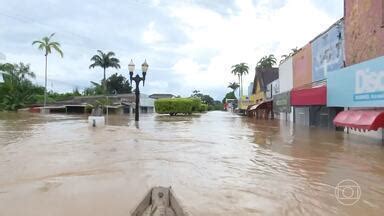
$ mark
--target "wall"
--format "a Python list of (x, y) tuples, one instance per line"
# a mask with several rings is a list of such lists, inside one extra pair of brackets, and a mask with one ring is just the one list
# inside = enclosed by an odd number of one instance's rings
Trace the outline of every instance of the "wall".
[(327, 83), (327, 106), (332, 107), (384, 107), (384, 56), (335, 71), (329, 72)]
[(294, 119), (293, 113), (293, 109), (295, 108), (291, 107), (290, 108), (290, 113), (286, 113), (284, 112), (280, 113), (279, 118), (279, 119), (284, 121), (293, 122), (293, 117)]
[(384, 56), (384, 28), (383, 0), (345, 0), (345, 36), (346, 64), (350, 65), (354, 64), (380, 56)]
[(261, 92), (260, 85), (259, 83), (256, 87), (254, 96), (254, 100), (256, 104), (265, 99), (265, 94), (262, 90)]
[(287, 60), (282, 63), (279, 67), (279, 82), (280, 92), (284, 92), (289, 91), (293, 88), (293, 61), (292, 57), (289, 57)]
[(310, 124), (309, 118), (310, 120), (309, 111), (310, 107), (295, 107), (294, 110), (294, 115), (295, 123), (301, 125), (309, 126)]
[(327, 72), (339, 69), (344, 66), (344, 24), (343, 20), (340, 20), (332, 26), (324, 33), (312, 41), (311, 45), (312, 47), (312, 80), (313, 82), (325, 79), (327, 76)]
[(304, 86), (303, 85), (312, 83), (312, 56), (311, 44), (307, 44), (306, 46), (301, 49), (298, 53), (293, 56), (293, 88), (296, 88)]
[(275, 80), (271, 83), (267, 85), (267, 88), (265, 94), (265, 98), (268, 99), (272, 99), (274, 95), (276, 95), (280, 93), (279, 83), (279, 79)]

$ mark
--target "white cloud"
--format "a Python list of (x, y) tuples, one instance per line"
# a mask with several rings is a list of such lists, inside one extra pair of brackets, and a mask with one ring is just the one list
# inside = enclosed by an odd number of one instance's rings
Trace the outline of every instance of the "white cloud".
[[(178, 20), (184, 32), (186, 32), (190, 41), (179, 48), (180, 52), (185, 54), (186, 56), (175, 64), (174, 69), (175, 73), (182, 71), (184, 77), (188, 84), (204, 88), (221, 86), (225, 88), (228, 82), (237, 79), (230, 74), (230, 66), (240, 62), (250, 63), (250, 75), (246, 76), (247, 83), (253, 79), (255, 63), (263, 56), (269, 54), (274, 54), (278, 57), (288, 52), (291, 48), (303, 46), (318, 34), (323, 31), (336, 20), (332, 19), (328, 14), (316, 8), (310, 0), (289, 0), (281, 7), (277, 9), (269, 8), (267, 2), (263, 1), (256, 5), (253, 4), (251, 0), (236, 0), (239, 11), (236, 15), (225, 17), (211, 10), (194, 5), (169, 6), (170, 15)], [(208, 58), (208, 65), (203, 66), (191, 59), (197, 59), (203, 50), (215, 50), (217, 54)], [(246, 88), (247, 84), (243, 86)]]
[(155, 29), (155, 22), (153, 21), (151, 22), (150, 22), (146, 29), (143, 33), (143, 42), (147, 44), (151, 44), (158, 43), (164, 40), (163, 36)]
[[(195, 0), (175, 1), (152, 0), (131, 2), (123, 1), (106, 3), (100, 0), (93, 2), (84, 1), (80, 4), (74, 0), (60, 1), (40, 0), (45, 2), (39, 10), (31, 10), (32, 2), (25, 0), (9, 1), (9, 6), (4, 13), (13, 16), (1, 16), (0, 23), (5, 28), (0, 28), (0, 49), (7, 57), (7, 61), (31, 63), (31, 69), (38, 74), (36, 81), (42, 85), (44, 74), (44, 61), (43, 54), (31, 45), (32, 41), (52, 32), (57, 32), (55, 39), (61, 42), (65, 56), (62, 60), (55, 54), (49, 56), (48, 69), (49, 78), (53, 84), (53, 89), (57, 91), (71, 91), (75, 86), (84, 87), (89, 85), (89, 81), (99, 81), (102, 77), (102, 69), (88, 69), (91, 56), (95, 54), (97, 49), (114, 51), (121, 62), (122, 70), (108, 69), (107, 75), (117, 72), (127, 75), (127, 65), (132, 57), (137, 66), (146, 58), (150, 66), (146, 85), (142, 90), (148, 93), (171, 93), (185, 95), (190, 95), (192, 89), (198, 89), (219, 99), (225, 94), (227, 83), (238, 79), (230, 74), (230, 66), (244, 61), (250, 65), (250, 75), (244, 77), (244, 88), (253, 77), (255, 64), (262, 56), (272, 53), (278, 57), (296, 46), (301, 47), (324, 30), (340, 17), (335, 17), (328, 9), (340, 11), (338, 15), (342, 16), (342, 0), (235, 0), (235, 5), (231, 0), (199, 1)], [(96, 5), (102, 5), (108, 9), (113, 9), (115, 13), (104, 12), (109, 10), (98, 10)], [(40, 9), (48, 12), (43, 14), (39, 13)], [(70, 12), (72, 19), (67, 19)], [(50, 10), (53, 8), (60, 8), (60, 10)]]

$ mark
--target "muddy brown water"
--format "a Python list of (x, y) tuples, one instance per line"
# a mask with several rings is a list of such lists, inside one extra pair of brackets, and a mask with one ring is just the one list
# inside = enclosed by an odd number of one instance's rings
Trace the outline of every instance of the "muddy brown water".
[[(379, 140), (319, 129), (296, 126), (278, 121), (254, 121), (225, 112), (212, 112), (201, 115), (183, 117), (177, 116), (142, 115), (138, 130), (131, 116), (111, 116), (107, 128), (89, 128), (85, 116), (0, 113), (0, 216), (53, 216), (81, 215), (104, 216), (127, 216), (149, 189), (155, 185), (171, 186), (187, 211), (192, 215), (383, 215), (384, 205), (384, 148)], [(354, 198), (360, 188), (360, 199), (353, 205), (343, 205), (335, 197), (335, 187), (344, 179), (352, 179), (361, 188), (349, 187), (338, 198)]]

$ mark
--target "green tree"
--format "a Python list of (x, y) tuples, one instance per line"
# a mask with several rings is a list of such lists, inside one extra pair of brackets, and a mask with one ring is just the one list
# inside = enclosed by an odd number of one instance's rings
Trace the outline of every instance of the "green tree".
[(91, 60), (93, 63), (88, 67), (91, 68), (99, 67), (103, 68), (104, 75), (103, 78), (102, 84), (104, 92), (105, 95), (107, 93), (106, 78), (106, 69), (111, 67), (112, 68), (120, 69), (119, 59), (114, 57), (115, 55), (115, 53), (110, 51), (111, 52), (105, 53), (100, 50), (97, 50), (98, 54), (93, 56), (91, 59)]
[(228, 86), (229, 89), (230, 87), (233, 91), (234, 92), (239, 88), (239, 84), (235, 82), (230, 83), (232, 82), (230, 82)]
[(22, 63), (16, 64), (11, 64), (8, 63), (4, 64), (0, 64), (0, 71), (4, 71), (2, 75), (4, 82), (0, 84), (0, 109), (11, 110), (16, 110), (23, 107), (28, 103), (32, 103), (32, 97), (36, 89), (39, 90), (39, 88), (36, 88), (28, 78), (35, 78), (35, 73), (31, 72), (29, 66)]
[(123, 75), (115, 73), (108, 78), (106, 82), (107, 84), (107, 89), (108, 93), (114, 93), (119, 94), (130, 93), (132, 92), (132, 88), (130, 85), (130, 81), (123, 76)]
[(239, 94), (239, 98), (241, 98), (242, 94), (243, 85), (242, 83), (242, 79), (243, 75), (244, 75), (248, 74), (249, 66), (245, 63), (241, 63), (239, 64), (234, 65), (233, 64), (231, 73), (238, 76), (239, 77), (240, 89)]
[(44, 102), (44, 106), (46, 106), (47, 94), (47, 67), (48, 55), (51, 53), (52, 49), (57, 51), (61, 57), (63, 57), (63, 53), (60, 46), (60, 43), (51, 40), (55, 33), (53, 33), (48, 37), (44, 37), (40, 40), (33, 41), (32, 45), (38, 44), (38, 49), (39, 49), (43, 51), (45, 56), (45, 83)]
[(265, 56), (260, 59), (257, 64), (256, 67), (262, 69), (268, 68), (272, 68), (276, 63), (277, 61), (274, 55), (270, 54), (269, 56)]
[(202, 103), (209, 105), (213, 105), (214, 103), (214, 99), (209, 95), (202, 94), (199, 90), (194, 90), (192, 95), (191, 96), (191, 97), (200, 99)]
[(98, 83), (91, 81), (92, 86), (84, 89), (83, 94), (84, 95), (86, 96), (99, 95), (103, 94), (103, 86)]
[(222, 101), (223, 105), (226, 101), (226, 99), (237, 99), (233, 91), (232, 91), (228, 93), (227, 93), (223, 99)]

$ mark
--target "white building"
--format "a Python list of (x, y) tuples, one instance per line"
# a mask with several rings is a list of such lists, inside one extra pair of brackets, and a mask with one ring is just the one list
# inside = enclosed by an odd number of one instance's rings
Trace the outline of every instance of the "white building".
[[(279, 90), (279, 94), (274, 97), (275, 103), (277, 103), (283, 107), (285, 106), (281, 104), (286, 104), (286, 106), (285, 110), (289, 112), (280, 112), (280, 119), (284, 120), (293, 121), (293, 110), (291, 105), (290, 107), (290, 101), (289, 92), (292, 90), (293, 86), (293, 62), (292, 57), (287, 58), (284, 62), (280, 64), (279, 69), (279, 77), (278, 82)], [(277, 107), (274, 103), (274, 110), (276, 106)]]

